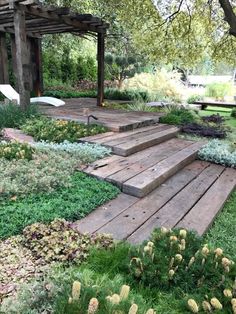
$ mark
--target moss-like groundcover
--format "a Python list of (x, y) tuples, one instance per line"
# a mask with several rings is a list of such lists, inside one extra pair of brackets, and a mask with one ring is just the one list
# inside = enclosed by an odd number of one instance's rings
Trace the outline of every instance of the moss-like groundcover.
[(71, 176), (71, 186), (67, 188), (61, 188), (49, 194), (33, 194), (28, 196), (28, 197), (3, 201), (0, 204), (0, 238), (6, 238), (19, 233), (28, 225), (37, 222), (49, 222), (56, 218), (63, 218), (74, 221), (83, 217), (97, 207), (109, 200), (117, 196), (119, 192), (119, 189), (110, 184), (90, 177), (80, 172), (78, 172)]

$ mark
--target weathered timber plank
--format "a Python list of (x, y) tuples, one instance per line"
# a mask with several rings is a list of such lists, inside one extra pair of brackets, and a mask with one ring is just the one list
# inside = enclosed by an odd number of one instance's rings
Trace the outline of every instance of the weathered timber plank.
[(236, 170), (229, 168), (227, 168), (216, 181), (212, 186), (196, 204), (186, 216), (178, 223), (176, 227), (182, 227), (191, 230), (195, 230), (199, 235), (203, 235), (209, 228), (213, 222), (215, 218), (220, 211), (224, 205), (229, 196), (236, 186)]
[(203, 162), (194, 162), (190, 165), (181, 170), (179, 173), (169, 179), (161, 186), (144, 198), (134, 204), (124, 211), (122, 213), (99, 230), (99, 232), (112, 233), (115, 239), (124, 239), (131, 235), (131, 234), (143, 224), (163, 206), (170, 200), (188, 184), (205, 169), (209, 166), (209, 163)]
[(109, 140), (109, 139), (101, 144), (111, 147), (136, 140), (140, 140), (141, 138), (146, 137), (150, 135), (157, 134), (161, 131), (169, 129), (171, 129), (171, 127), (167, 125), (158, 125), (154, 126), (141, 128), (135, 129), (137, 130), (129, 131), (124, 133), (118, 134), (116, 134), (121, 136), (114, 136), (113, 139)]
[(163, 226), (169, 228), (173, 228), (191, 209), (194, 205), (204, 194), (209, 188), (217, 179), (219, 175), (224, 171), (224, 167), (218, 165), (210, 164), (210, 166), (204, 170), (192, 181), (174, 197), (164, 206), (161, 208), (148, 220), (137, 230), (130, 236), (128, 240), (133, 243), (141, 242), (145, 239), (147, 239), (153, 230)]
[(86, 142), (95, 143), (99, 143), (99, 140), (110, 137), (110, 136), (114, 135), (114, 132), (107, 132), (99, 134), (98, 134), (91, 136), (84, 137), (79, 139), (80, 142)]
[[(178, 134), (179, 131), (178, 128), (173, 128), (165, 130), (152, 134), (142, 137), (140, 135), (140, 139), (131, 140), (116, 146), (111, 146), (113, 153), (123, 156), (128, 156), (134, 153), (142, 150), (165, 141), (174, 137)], [(110, 147), (109, 144), (108, 147)]]
[(153, 126), (149, 126), (132, 130), (130, 131), (119, 133), (114, 133), (106, 138), (102, 138), (97, 140), (96, 142), (100, 144), (103, 144), (109, 141), (121, 139), (127, 138), (128, 136), (136, 134), (140, 134), (140, 133), (152, 130), (155, 130), (157, 127), (157, 125), (151, 125)]
[[(147, 163), (150, 158), (148, 157), (154, 156), (155, 159), (155, 155), (158, 154), (159, 150), (161, 149), (160, 144), (149, 148), (140, 152), (139, 152), (127, 157), (115, 156), (114, 155), (101, 160), (99, 160), (90, 165), (85, 171), (86, 172), (96, 177), (109, 180), (108, 177), (128, 167), (130, 167), (141, 160), (145, 163), (146, 161)], [(172, 140), (167, 141), (169, 142), (165, 142), (165, 145), (172, 145)], [(120, 186), (120, 184), (116, 185)]]
[(148, 168), (159, 162), (178, 151), (183, 149), (188, 146), (192, 144), (193, 142), (175, 138), (157, 145), (155, 150), (151, 150), (147, 149), (143, 151), (147, 153), (140, 155), (140, 158), (137, 162), (129, 164), (128, 166), (117, 172), (112, 174), (105, 179), (110, 182), (114, 183), (121, 188), (124, 182), (132, 178), (140, 173), (144, 171)]
[(138, 175), (125, 182), (123, 186), (123, 192), (134, 196), (141, 197), (145, 196), (161, 184), (168, 178), (174, 174), (182, 168), (194, 160), (196, 157), (198, 149), (202, 146), (202, 143), (198, 142), (193, 144), (174, 154), (162, 161), (149, 168)]
[(93, 233), (110, 221), (125, 210), (139, 200), (138, 199), (138, 198), (121, 193), (116, 199), (112, 200), (104, 205), (101, 206), (84, 218), (78, 221), (73, 224), (73, 227), (83, 233), (86, 232)]

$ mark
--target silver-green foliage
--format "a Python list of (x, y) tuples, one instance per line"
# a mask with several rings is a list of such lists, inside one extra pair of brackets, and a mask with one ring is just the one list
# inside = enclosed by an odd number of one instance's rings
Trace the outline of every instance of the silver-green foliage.
[(35, 148), (43, 151), (48, 150), (56, 151), (61, 152), (65, 152), (75, 157), (81, 161), (81, 163), (86, 164), (92, 162), (96, 160), (104, 157), (110, 154), (111, 150), (102, 146), (97, 144), (81, 143), (71, 143), (67, 141), (65, 141), (62, 143), (48, 143), (43, 141), (34, 144)]
[(0, 187), (1, 195), (6, 197), (13, 196), (26, 195), (31, 193), (50, 192), (59, 187), (68, 187), (70, 184), (70, 176), (81, 163), (80, 161), (66, 153), (58, 153), (51, 151), (45, 153), (39, 152), (35, 155), (33, 160), (14, 160), (10, 161), (3, 158), (0, 159)]
[(226, 166), (236, 168), (236, 150), (232, 143), (227, 142), (218, 140), (219, 139), (214, 139), (207, 144), (199, 151), (198, 156), (201, 160), (209, 161), (212, 162)]

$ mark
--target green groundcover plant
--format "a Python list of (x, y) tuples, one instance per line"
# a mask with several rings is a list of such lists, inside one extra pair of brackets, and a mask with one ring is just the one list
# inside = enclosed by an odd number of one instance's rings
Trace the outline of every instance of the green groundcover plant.
[(22, 131), (29, 135), (33, 136), (36, 141), (43, 141), (60, 143), (66, 141), (72, 142), (76, 142), (82, 137), (93, 135), (106, 132), (108, 130), (103, 126), (92, 124), (88, 126), (84, 124), (73, 121), (55, 120), (45, 117), (40, 117), (42, 118), (29, 119), (26, 123), (21, 126)]
[(4, 238), (21, 233), (26, 226), (36, 222), (49, 222), (57, 218), (63, 218), (74, 221), (82, 218), (97, 207), (114, 198), (118, 195), (119, 189), (108, 183), (90, 177), (80, 172), (76, 172), (69, 178), (69, 186), (60, 188), (51, 193), (31, 194), (23, 198), (13, 198), (9, 200), (2, 200), (0, 204), (0, 212), (1, 216), (0, 225), (0, 238)]
[(0, 158), (4, 158), (9, 160), (18, 159), (16, 160), (21, 159), (32, 160), (33, 156), (34, 150), (31, 146), (25, 143), (13, 142), (8, 142), (2, 141), (4, 142), (0, 142)]
[(184, 124), (196, 122), (198, 119), (198, 117), (193, 111), (178, 107), (170, 107), (167, 111), (166, 115), (162, 116), (159, 121), (162, 123), (178, 125), (182, 125)]
[(222, 141), (215, 139), (214, 139), (201, 148), (198, 154), (199, 159), (212, 162), (226, 166), (236, 168), (236, 148), (235, 144), (226, 141)]

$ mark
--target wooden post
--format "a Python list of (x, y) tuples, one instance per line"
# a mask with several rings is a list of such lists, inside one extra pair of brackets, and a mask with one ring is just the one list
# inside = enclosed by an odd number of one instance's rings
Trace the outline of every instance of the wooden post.
[(14, 79), (15, 83), (15, 87), (17, 91), (19, 91), (17, 77), (16, 72), (17, 74), (17, 69), (16, 52), (15, 36), (14, 34), (10, 34), (11, 44), (11, 50), (12, 66)]
[(8, 57), (6, 43), (6, 34), (1, 32), (0, 33), (0, 83), (3, 84), (9, 84), (9, 76), (8, 61)]
[(98, 33), (97, 52), (98, 71), (97, 84), (98, 91), (97, 94), (97, 106), (102, 106), (102, 104), (104, 100), (104, 66), (105, 48), (105, 34), (101, 33)]
[(14, 26), (15, 32), (16, 54), (17, 72), (17, 76), (20, 98), (20, 105), (25, 110), (30, 104), (30, 55), (29, 48), (27, 42), (26, 30), (25, 17), (25, 13), (23, 10), (19, 10), (15, 9), (14, 12)]
[(38, 38), (32, 38), (32, 47), (34, 59), (33, 61), (34, 65), (34, 73), (33, 88), (35, 95), (39, 97), (40, 96), (43, 94), (43, 77), (42, 58), (42, 40)]

